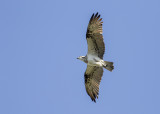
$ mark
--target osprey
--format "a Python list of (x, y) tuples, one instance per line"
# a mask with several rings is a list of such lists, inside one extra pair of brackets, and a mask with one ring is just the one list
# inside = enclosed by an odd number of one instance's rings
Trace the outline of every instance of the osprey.
[(86, 37), (87, 42), (88, 46), (88, 52), (86, 56), (81, 56), (76, 59), (78, 59), (86, 63), (87, 64), (87, 68), (84, 75), (85, 81), (85, 85), (86, 91), (90, 97), (92, 101), (96, 102), (96, 98), (98, 98), (99, 91), (99, 87), (102, 75), (103, 75), (103, 68), (107, 69), (107, 70), (111, 71), (114, 69), (113, 62), (105, 61), (103, 60), (103, 56), (105, 51), (105, 47), (103, 39), (102, 30), (102, 19), (98, 13), (98, 11), (95, 15), (94, 12), (90, 19), (87, 30)]

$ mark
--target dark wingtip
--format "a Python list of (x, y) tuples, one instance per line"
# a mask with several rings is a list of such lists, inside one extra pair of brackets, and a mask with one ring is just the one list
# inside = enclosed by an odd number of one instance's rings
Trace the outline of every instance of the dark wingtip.
[(93, 92), (93, 99), (91, 96), (92, 102), (93, 100), (96, 104), (96, 96)]
[(100, 13), (97, 18), (99, 19), (100, 17)]
[(95, 16), (96, 18), (98, 14), (98, 11)]
[(90, 21), (93, 20), (94, 14), (95, 13), (93, 13), (90, 19)]
[[(97, 11), (96, 15), (94, 12), (92, 15), (90, 19), (90, 22), (95, 19), (96, 20), (98, 20), (100, 17), (100, 15)], [(100, 21), (102, 20), (101, 18)]]
[(96, 100), (94, 99), (91, 100), (96, 103)]

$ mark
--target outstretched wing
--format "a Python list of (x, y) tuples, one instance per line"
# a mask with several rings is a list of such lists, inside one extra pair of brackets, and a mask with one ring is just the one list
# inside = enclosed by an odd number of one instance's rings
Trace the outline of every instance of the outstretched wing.
[(102, 29), (102, 18), (100, 18), (100, 14), (99, 16), (98, 11), (94, 16), (94, 13), (90, 19), (87, 30), (86, 37), (88, 45), (88, 54), (96, 55), (97, 56), (101, 58), (102, 60), (103, 58), (103, 57), (105, 50), (105, 46), (104, 44), (102, 32), (103, 32)]
[(96, 102), (96, 98), (98, 98), (99, 91), (99, 87), (102, 75), (103, 75), (103, 68), (101, 67), (91, 66), (87, 65), (87, 67), (86, 71), (84, 75), (85, 81), (85, 85), (86, 91), (90, 97), (91, 97), (92, 101)]

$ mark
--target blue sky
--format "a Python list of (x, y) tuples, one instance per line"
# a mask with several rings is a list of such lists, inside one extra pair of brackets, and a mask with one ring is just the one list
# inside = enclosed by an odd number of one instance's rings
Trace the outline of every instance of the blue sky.
[[(73, 0), (22, 0), (1, 0), (0, 3), (0, 109), (0, 113), (3, 114), (84, 114), (88, 113), (95, 114), (99, 113), (102, 114), (160, 114), (160, 82), (160, 72), (159, 68), (160, 60), (160, 4), (160, 0), (97, 0), (81, 0), (77, 1)], [(104, 22), (103, 27), (104, 41), (106, 45), (106, 51), (104, 56), (104, 60), (113, 61), (115, 68), (113, 72), (105, 70), (101, 81), (99, 98), (96, 103), (91, 101), (85, 90), (84, 81), (84, 73), (87, 65), (75, 58), (81, 55), (86, 55), (87, 51), (87, 43), (85, 37), (88, 22), (92, 14), (92, 13), (100, 12)]]

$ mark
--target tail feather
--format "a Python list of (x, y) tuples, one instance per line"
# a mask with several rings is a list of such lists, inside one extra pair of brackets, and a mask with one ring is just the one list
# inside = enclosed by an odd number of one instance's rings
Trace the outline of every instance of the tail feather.
[(110, 71), (112, 71), (114, 69), (113, 62), (105, 61), (104, 60), (105, 64), (103, 67)]

